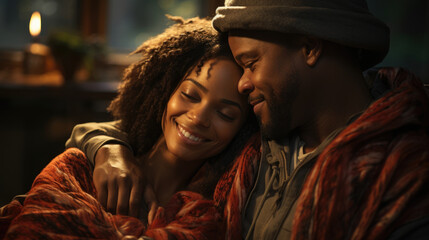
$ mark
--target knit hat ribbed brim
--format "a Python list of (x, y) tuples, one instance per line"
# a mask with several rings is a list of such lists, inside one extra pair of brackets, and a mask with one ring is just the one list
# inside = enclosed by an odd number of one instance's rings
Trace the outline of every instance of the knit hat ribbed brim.
[(383, 60), (387, 53), (389, 48), (389, 29), (385, 24), (370, 13), (365, 0), (360, 0), (264, 0), (227, 0), (224, 7), (217, 8), (213, 23), (214, 28), (222, 32), (227, 32), (234, 29), (245, 30), (263, 30), (293, 34), (301, 34), (315, 37), (362, 50), (360, 62), (362, 69), (366, 69), (375, 65)]

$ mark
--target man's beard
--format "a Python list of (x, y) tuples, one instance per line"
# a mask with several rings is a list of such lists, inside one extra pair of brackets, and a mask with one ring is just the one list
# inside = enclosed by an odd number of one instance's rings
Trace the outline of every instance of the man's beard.
[(266, 99), (266, 102), (268, 110), (268, 118), (264, 124), (258, 116), (259, 125), (261, 130), (261, 134), (264, 139), (268, 139), (272, 140), (281, 141), (288, 137), (289, 133), (292, 131), (295, 126), (292, 126), (292, 105), (297, 99), (299, 93), (299, 89), (300, 81), (296, 78), (290, 78), (290, 81), (286, 89), (281, 89), (276, 94), (272, 91), (269, 96), (269, 99)]
[(264, 139), (274, 140), (281, 141), (287, 136), (291, 129), (290, 122), (290, 104), (282, 104), (279, 100), (272, 98), (271, 100), (278, 104), (272, 104), (274, 103), (267, 104), (268, 107), (269, 117), (265, 123), (261, 121), (260, 117), (257, 117), (261, 131), (261, 134)]

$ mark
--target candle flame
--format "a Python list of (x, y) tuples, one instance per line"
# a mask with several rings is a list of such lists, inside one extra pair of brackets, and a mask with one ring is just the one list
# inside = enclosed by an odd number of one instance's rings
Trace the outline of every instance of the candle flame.
[(35, 12), (33, 12), (33, 13), (30, 20), (29, 25), (29, 29), (31, 36), (35, 37), (39, 35), (41, 31), (41, 16), (39, 12), (37, 11)]

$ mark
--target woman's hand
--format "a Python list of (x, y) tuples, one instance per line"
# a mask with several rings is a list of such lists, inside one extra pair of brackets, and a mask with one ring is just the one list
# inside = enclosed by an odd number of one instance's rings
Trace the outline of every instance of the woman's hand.
[(114, 214), (129, 215), (134, 217), (138, 217), (141, 204), (142, 204), (145, 185), (144, 176), (139, 166), (130, 149), (120, 144), (106, 144), (99, 149), (95, 157), (95, 165), (93, 177), (94, 184), (97, 191), (97, 199), (106, 210)]

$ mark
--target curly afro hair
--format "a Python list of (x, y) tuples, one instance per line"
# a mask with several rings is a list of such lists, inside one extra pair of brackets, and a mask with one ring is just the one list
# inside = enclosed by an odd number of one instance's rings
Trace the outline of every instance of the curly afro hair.
[[(128, 134), (128, 140), (134, 151), (136, 156), (141, 156), (151, 149), (162, 133), (161, 123), (163, 114), (170, 97), (186, 75), (196, 66), (199, 72), (205, 61), (218, 57), (227, 57), (233, 59), (227, 43), (227, 36), (219, 33), (213, 28), (209, 19), (193, 18), (186, 20), (179, 17), (166, 16), (177, 23), (168, 28), (162, 33), (148, 40), (138, 47), (132, 54), (140, 54), (141, 58), (125, 70), (122, 83), (120, 86), (118, 95), (111, 103), (108, 109), (113, 115), (115, 119), (120, 120), (120, 128)], [(216, 157), (216, 161), (210, 160), (217, 172), (212, 180), (203, 180), (201, 185), (211, 185), (196, 187), (208, 189), (208, 196), (212, 192), (215, 181), (226, 168), (243, 146), (245, 142), (256, 129), (256, 121), (251, 114), (250, 119), (239, 133), (241, 141), (237, 138), (233, 141), (234, 147), (229, 146), (223, 153)], [(224, 161), (218, 161), (220, 157)]]
[(132, 54), (140, 54), (141, 58), (125, 70), (122, 83), (119, 88), (118, 96), (113, 100), (108, 108), (116, 119), (121, 120), (121, 129), (128, 133), (130, 143), (137, 155), (143, 154), (151, 148), (162, 132), (161, 127), (162, 115), (170, 97), (189, 70), (196, 66), (202, 66), (205, 60), (222, 55), (231, 55), (226, 42), (226, 38), (217, 33), (211, 26), (211, 22), (207, 19), (194, 18), (186, 20), (182, 18), (167, 16), (176, 23), (162, 33), (148, 40), (138, 47)]

